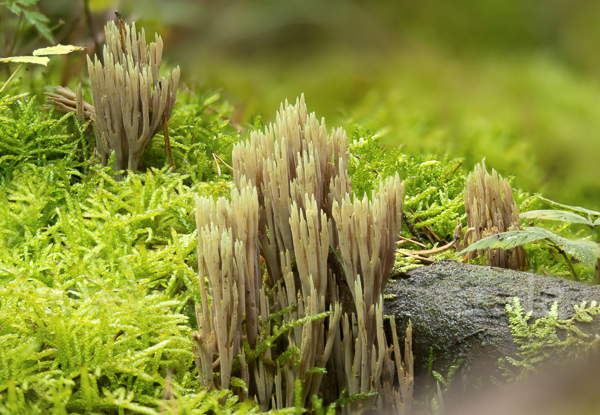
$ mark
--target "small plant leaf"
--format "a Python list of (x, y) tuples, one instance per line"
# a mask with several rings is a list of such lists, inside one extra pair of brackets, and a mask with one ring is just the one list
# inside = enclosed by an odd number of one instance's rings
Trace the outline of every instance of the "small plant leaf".
[(0, 58), (0, 62), (4, 62), (9, 63), (9, 62), (20, 63), (31, 63), (38, 64), (46, 66), (50, 60), (50, 59), (46, 57), (30, 56), (15, 56), (17, 57)]
[(567, 205), (559, 203), (543, 197), (539, 195), (536, 195), (538, 199), (546, 202), (553, 206), (557, 206), (588, 215), (595, 216), (600, 216), (600, 212), (591, 210), (584, 208), (576, 206)]
[(540, 241), (546, 241), (557, 245), (570, 255), (589, 265), (594, 265), (600, 255), (600, 247), (595, 243), (588, 240), (581, 240), (573, 241), (555, 234), (545, 229), (537, 227), (527, 227), (523, 230), (500, 233), (483, 239), (471, 245), (459, 253), (462, 254), (472, 251), (493, 248), (510, 249), (519, 246)]
[(577, 223), (584, 224), (590, 226), (594, 226), (594, 223), (585, 217), (572, 212), (561, 210), (531, 210), (533, 211), (524, 212), (520, 214), (520, 219), (537, 219), (554, 220), (566, 222), (571, 223)]
[(72, 45), (58, 45), (34, 50), (32, 54), (35, 56), (58, 55), (66, 54), (70, 53), (74, 51), (84, 50), (86, 48)]
[(27, 21), (37, 29), (42, 36), (52, 43), (54, 43), (54, 39), (52, 35), (51, 31), (46, 25), (50, 20), (44, 15), (40, 13), (35, 12), (26, 10), (22, 10), (23, 13)]

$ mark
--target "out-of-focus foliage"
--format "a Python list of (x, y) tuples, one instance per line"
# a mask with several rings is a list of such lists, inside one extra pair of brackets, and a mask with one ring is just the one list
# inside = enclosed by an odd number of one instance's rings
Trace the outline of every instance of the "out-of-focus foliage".
[(542, 2), (511, 0), (500, 2), (465, 0), (421, 1), (417, 2), (309, 1), (196, 2), (194, 8), (186, 1), (163, 2), (146, 0), (144, 10), (125, 0), (118, 3), (146, 22), (164, 26), (167, 53), (188, 68), (185, 78), (224, 87), (246, 117), (276, 106), (282, 99), (304, 93), (314, 104), (315, 110), (331, 122), (364, 125), (393, 145), (405, 144), (405, 151), (456, 155), (464, 158), (467, 171), (483, 158), (505, 177), (516, 176), (514, 185), (530, 192), (541, 192), (551, 198), (573, 204), (600, 208), (600, 166), (593, 155), (600, 153), (600, 85), (599, 31), (600, 7), (593, 0)]
[[(181, 64), (183, 81), (224, 87), (237, 109), (234, 119), (241, 121), (275, 106), (285, 98), (304, 93), (314, 104), (314, 109), (335, 124), (344, 123), (348, 131), (355, 122), (369, 128), (393, 145), (404, 144), (405, 151), (455, 155), (463, 158), (467, 171), (483, 158), (505, 177), (515, 176), (515, 186), (531, 193), (540, 192), (555, 200), (600, 209), (600, 166), (594, 158), (600, 151), (600, 89), (599, 26), (593, 23), (600, 19), (600, 8), (594, 0), (541, 2), (510, 0), (500, 3), (469, 0), (404, 2), (328, 1), (292, 1), (258, 0), (249, 2), (90, 0), (94, 25), (88, 24), (84, 13), (66, 0), (39, 0), (40, 9), (54, 23), (61, 18), (76, 22), (55, 38), (63, 43), (86, 44), (90, 53), (95, 51), (89, 36), (93, 26), (97, 33), (116, 7), (129, 19), (135, 19), (150, 32), (159, 29), (165, 41), (165, 61)], [(58, 84), (77, 83), (85, 62), (70, 57)]]

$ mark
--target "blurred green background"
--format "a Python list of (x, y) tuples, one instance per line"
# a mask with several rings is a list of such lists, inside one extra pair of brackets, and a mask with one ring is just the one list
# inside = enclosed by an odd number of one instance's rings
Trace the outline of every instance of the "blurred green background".
[[(102, 24), (118, 9), (127, 21), (134, 20), (150, 34), (157, 30), (165, 41), (166, 65), (181, 65), (184, 83), (192, 90), (203, 84), (208, 89), (220, 89), (236, 108), (236, 121), (243, 124), (259, 113), (269, 122), (283, 99), (293, 100), (304, 91), (309, 108), (327, 119), (328, 127), (343, 125), (351, 135), (356, 122), (380, 133), (390, 143), (404, 145), (407, 151), (447, 153), (464, 158), (466, 170), (482, 159), (505, 176), (515, 175), (515, 186), (566, 203), (600, 210), (600, 2), (596, 0), (404, 0), (392, 1), (290, 0), (220, 1), (178, 0), (89, 0), (96, 34), (100, 40)], [(83, 11), (83, 0), (41, 0), (39, 9), (54, 21), (63, 20), (74, 28), (60, 42), (87, 43), (89, 52), (93, 49)], [(74, 63), (73, 74), (85, 73), (85, 65)]]

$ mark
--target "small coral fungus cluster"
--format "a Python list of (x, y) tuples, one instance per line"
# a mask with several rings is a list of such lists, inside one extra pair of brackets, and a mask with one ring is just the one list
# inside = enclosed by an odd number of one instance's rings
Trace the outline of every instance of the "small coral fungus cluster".
[(320, 396), (326, 403), (341, 402), (344, 396), (357, 399), (343, 409), (349, 414), (368, 407), (408, 414), (412, 392), (412, 357), (408, 346), (402, 363), (398, 341), (394, 339), (394, 361), (383, 330), (382, 293), (394, 262), (395, 241), (401, 225), (403, 186), (397, 175), (380, 184), (379, 191), (361, 200), (352, 196), (347, 164), (347, 135), (341, 128), (327, 133), (325, 123), (308, 114), (303, 96), (293, 105), (286, 104), (281, 107), (274, 125), (252, 133), (249, 140), (233, 148), (234, 188), (230, 202), (224, 199), (197, 198), (198, 251), (202, 302), (196, 306), (199, 332), (195, 334), (195, 359), (204, 387), (231, 389), (243, 399), (250, 397), (256, 400), (263, 410), (289, 407), (295, 405), (295, 396), (301, 389), (301, 406), (310, 408), (313, 396)]
[(119, 20), (119, 27), (112, 21), (105, 26), (106, 42), (102, 61), (96, 56), (93, 63), (88, 56), (88, 69), (92, 90), (94, 106), (84, 101), (81, 85), (75, 93), (65, 87), (55, 87), (55, 94), (48, 94), (50, 99), (56, 103), (56, 108), (64, 112), (75, 112), (80, 120), (92, 120), (96, 144), (96, 148), (101, 158), (102, 164), (106, 165), (111, 152), (115, 153), (114, 171), (137, 170), (143, 154), (153, 136), (159, 131), (170, 117), (175, 103), (180, 73), (179, 66), (165, 78), (160, 76), (159, 72), (162, 61), (163, 43), (161, 37), (156, 34), (155, 41), (147, 45), (144, 31), (137, 33), (134, 23), (131, 27)]
[[(484, 161), (475, 167), (475, 171), (468, 176), (464, 196), (468, 228), (465, 237), (465, 248), (469, 245), (480, 240), (503, 232), (520, 230), (521, 228), (518, 208), (512, 194), (512, 190), (507, 182), (492, 169), (492, 176), (487, 172)], [(472, 251), (468, 254), (470, 259), (485, 255), (487, 265), (518, 270), (526, 270), (528, 266), (526, 253), (521, 245), (512, 249), (506, 250), (500, 248)], [(462, 246), (456, 249), (461, 250)]]

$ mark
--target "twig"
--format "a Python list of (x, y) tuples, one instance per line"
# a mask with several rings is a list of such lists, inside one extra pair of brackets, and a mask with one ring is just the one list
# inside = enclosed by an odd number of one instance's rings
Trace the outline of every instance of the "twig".
[(458, 165), (453, 169), (452, 173), (455, 173), (462, 164), (464, 162), (460, 161)]
[[(398, 236), (398, 238), (407, 243), (412, 243), (419, 246), (426, 248), (428, 247), (424, 244), (417, 241), (400, 236)], [(398, 241), (397, 244), (399, 244), (402, 242)]]
[(222, 163), (227, 167), (233, 171), (237, 171), (236, 169), (230, 166), (222, 159), (217, 155), (216, 154), (212, 148), (211, 150), (210, 150), (213, 157), (217, 166), (218, 173), (219, 177), (221, 174), (221, 170), (218, 162), (220, 161)]
[(8, 84), (9, 84), (12, 79), (21, 68), (24, 64), (25, 63), (21, 63), (21, 64), (12, 74), (4, 84), (2, 88), (0, 90), (0, 96), (4, 90)]
[(405, 251), (397, 250), (396, 251), (396, 252), (406, 256), (412, 257), (419, 260), (426, 262), (427, 262), (433, 263), (437, 261), (431, 259), (410, 253)]
[(165, 154), (169, 156), (170, 158), (170, 166), (173, 167), (173, 172), (176, 172), (175, 164), (174, 161), (171, 148), (169, 135), (168, 130), (168, 121), (166, 111), (163, 114), (162, 119), (163, 127), (165, 142)]
[(488, 329), (486, 328), (481, 328), (469, 334), (468, 334), (461, 339), (460, 338), (459, 343), (465, 341), (465, 340), (478, 334), (486, 331)]
[[(443, 241), (426, 225), (422, 226), (429, 232), (430, 232), (437, 241), (439, 242)], [(422, 221), (419, 217), (415, 216), (415, 221), (419, 222), (423, 222)], [(413, 210), (411, 209), (408, 210), (414, 215), (415, 214)], [(432, 242), (433, 244), (433, 241)]]
[(352, 152), (351, 152), (357, 159), (361, 160), (372, 168), (375, 173), (379, 175), (380, 173), (376, 168), (372, 166), (369, 162), (358, 155), (356, 153)]
[(422, 243), (423, 242), (418, 233), (415, 229), (413, 224), (410, 221), (407, 216), (405, 212), (402, 216), (402, 219), (412, 236), (416, 238), (418, 242)]
[(431, 249), (427, 250), (417, 251), (410, 251), (411, 254), (416, 255), (429, 255), (439, 253), (444, 251), (447, 250), (455, 245), (457, 241), (457, 239), (456, 239), (451, 242), (441, 247)]
[(581, 281), (578, 275), (572, 265), (569, 257), (565, 251), (557, 246), (554, 247), (558, 250), (558, 251), (564, 258), (566, 263), (572, 274), (577, 281)]

